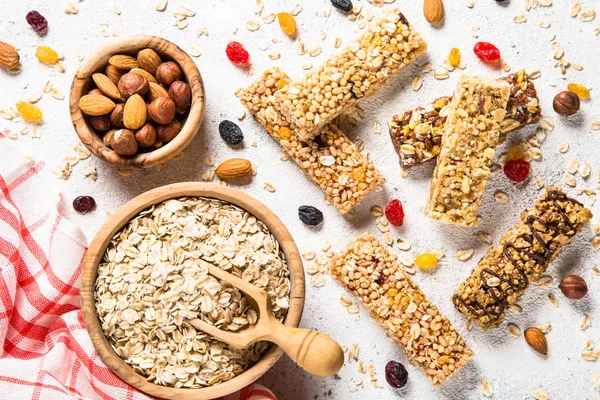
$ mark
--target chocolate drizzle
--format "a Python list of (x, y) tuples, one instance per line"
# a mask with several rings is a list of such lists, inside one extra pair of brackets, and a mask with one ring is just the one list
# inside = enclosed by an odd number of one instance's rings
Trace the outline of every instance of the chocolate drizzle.
[[(481, 289), (494, 300), (493, 304), (486, 306), (480, 306), (476, 308), (467, 301), (467, 299), (455, 294), (452, 299), (457, 309), (462, 304), (469, 312), (479, 317), (484, 315), (493, 318), (501, 316), (509, 305), (507, 299), (510, 294), (519, 291), (523, 291), (530, 285), (526, 270), (515, 259), (518, 254), (518, 259), (533, 260), (538, 264), (546, 267), (557, 250), (557, 246), (554, 242), (557, 237), (561, 235), (571, 238), (577, 233), (575, 224), (568, 218), (565, 208), (558, 202), (561, 201), (583, 206), (580, 202), (567, 196), (559, 190), (549, 190), (547, 194), (547, 200), (551, 201), (564, 225), (560, 225), (559, 221), (547, 221), (535, 215), (528, 215), (525, 222), (529, 228), (530, 234), (524, 234), (518, 237), (529, 244), (519, 248), (512, 242), (508, 242), (503, 245), (502, 254), (512, 265), (517, 273), (512, 276), (503, 276), (489, 268), (483, 269), (479, 275), (482, 282)], [(496, 278), (501, 282), (497, 285), (491, 287), (488, 283), (490, 278)], [(551, 232), (551, 236), (546, 242), (541, 235)], [(533, 251), (535, 241), (539, 244), (541, 249), (537, 251)]]

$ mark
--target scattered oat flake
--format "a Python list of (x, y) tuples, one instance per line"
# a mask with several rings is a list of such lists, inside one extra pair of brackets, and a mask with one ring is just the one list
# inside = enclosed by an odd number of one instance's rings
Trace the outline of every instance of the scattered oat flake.
[(537, 388), (538, 389), (534, 389), (532, 393), (534, 398), (537, 400), (549, 400), (549, 397), (543, 389)]
[(543, 324), (538, 327), (542, 333), (546, 334), (547, 333), (552, 329), (552, 327), (550, 323), (545, 323), (547, 324)]
[(412, 90), (414, 91), (418, 91), (422, 86), (423, 81), (421, 77), (420, 76), (416, 76), (418, 77), (415, 77), (412, 83)]
[(488, 233), (481, 231), (480, 231), (476, 233), (475, 237), (484, 243), (490, 245), (492, 244), (492, 237)]
[(64, 10), (65, 14), (76, 14), (78, 13), (78, 9), (74, 4), (70, 3), (68, 3)]
[(276, 190), (275, 186), (269, 183), (265, 182), (264, 184), (264, 188), (270, 192), (275, 192)]
[(258, 22), (251, 20), (249, 21), (247, 21), (245, 26), (248, 30), (253, 32), (254, 31), (258, 30), (260, 28), (260, 24)]
[(571, 17), (577, 17), (581, 9), (581, 5), (579, 2), (575, 2), (571, 5), (569, 13)]
[(470, 248), (472, 249), (462, 250), (458, 250), (456, 253), (456, 258), (460, 261), (466, 261), (471, 258), (474, 253), (474, 249)]
[(411, 244), (406, 238), (402, 237), (401, 237), (396, 240), (397, 247), (401, 250), (406, 251), (410, 250), (411, 246)]
[(582, 358), (587, 361), (597, 361), (598, 359), (598, 352), (595, 352), (591, 350), (584, 350), (581, 354)]
[(508, 197), (504, 192), (500, 191), (496, 191), (494, 194), (494, 197), (499, 203), (506, 204), (508, 203)]
[(564, 142), (560, 145), (559, 150), (559, 152), (562, 153), (566, 153), (569, 149), (569, 142)]
[(508, 325), (507, 323), (507, 330), (510, 335), (514, 337), (519, 337), (521, 334), (521, 330), (517, 325), (513, 323), (509, 323)]
[(587, 315), (585, 315), (580, 326), (581, 329), (584, 330), (591, 326), (591, 318)]
[(167, 8), (168, 0), (158, 0), (155, 4), (155, 10), (161, 12), (165, 10)]
[(350, 362), (354, 360), (357, 360), (360, 352), (359, 345), (357, 344), (353, 344), (348, 353), (348, 361)]
[(487, 379), (483, 378), (482, 377), (481, 384), (481, 389), (484, 396), (488, 397), (492, 397), (493, 393), (493, 388), (491, 384)]
[(513, 20), (516, 23), (525, 23), (527, 21), (527, 17), (525, 15), (521, 14), (516, 16), (515, 16)]
[(555, 296), (551, 293), (548, 294), (548, 299), (550, 303), (556, 307), (560, 306)]

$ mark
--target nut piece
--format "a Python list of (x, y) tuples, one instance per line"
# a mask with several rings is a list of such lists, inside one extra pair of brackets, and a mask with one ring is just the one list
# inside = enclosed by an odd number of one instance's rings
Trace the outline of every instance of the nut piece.
[(103, 139), (104, 144), (109, 147), (112, 147), (112, 142), (114, 135), (117, 130), (115, 129), (111, 129), (106, 133), (104, 134)]
[(127, 101), (124, 108), (123, 121), (124, 124), (127, 128), (135, 130), (141, 128), (146, 122), (148, 113), (147, 112), (146, 104), (143, 98), (138, 94), (133, 94)]
[(424, 15), (426, 19), (430, 24), (434, 25), (438, 24), (443, 21), (444, 15), (444, 8), (442, 0), (424, 0), (423, 9)]
[(216, 170), (216, 173), (219, 178), (223, 180), (233, 179), (242, 177), (247, 176), (252, 174), (252, 166), (251, 162), (245, 159), (239, 158), (233, 158), (228, 160), (227, 160), (219, 165)]
[(110, 115), (110, 122), (114, 127), (119, 128), (124, 128), (125, 126), (123, 122), (124, 109), (125, 105), (126, 104), (120, 103), (118, 103), (113, 110)]
[(167, 124), (172, 121), (175, 115), (175, 103), (168, 97), (158, 97), (149, 104), (148, 109), (148, 113), (151, 119), (160, 124)]
[(553, 104), (554, 111), (559, 114), (565, 116), (569, 116), (574, 114), (578, 112), (580, 108), (580, 100), (578, 96), (574, 93), (569, 91), (562, 91), (554, 97)]
[(95, 116), (104, 115), (110, 113), (115, 107), (115, 103), (107, 97), (99, 95), (85, 95), (80, 98), (79, 103), (79, 107), (83, 113), (91, 116)]
[(182, 72), (180, 68), (176, 63), (169, 61), (159, 65), (156, 72), (156, 77), (158, 81), (166, 86), (170, 86), (173, 82), (182, 79)]
[(179, 121), (175, 119), (169, 123), (165, 125), (159, 125), (157, 129), (158, 140), (163, 143), (167, 143), (173, 140), (181, 130), (181, 125)]
[(113, 99), (121, 100), (121, 95), (115, 84), (108, 76), (101, 73), (95, 73), (92, 75), (92, 79), (100, 91), (105, 95)]
[(144, 77), (139, 74), (133, 73), (125, 73), (120, 79), (118, 83), (118, 90), (124, 99), (128, 99), (131, 95), (136, 94), (144, 95), (148, 90), (149, 87), (148, 82)]
[(129, 70), (133, 68), (138, 68), (139, 66), (137, 61), (134, 57), (127, 55), (113, 55), (108, 61), (110, 65), (112, 65), (118, 69), (123, 70)]
[(175, 104), (177, 112), (180, 114), (187, 112), (190, 108), (192, 95), (190, 86), (186, 83), (182, 81), (175, 81), (170, 86), (168, 94)]
[(114, 132), (111, 142), (111, 146), (117, 154), (121, 155), (126, 156), (134, 155), (138, 149), (138, 145), (136, 140), (132, 131), (128, 129), (121, 129)]
[(153, 125), (149, 122), (145, 123), (134, 135), (137, 142), (139, 146), (144, 147), (150, 147), (156, 142), (157, 134), (156, 130)]
[(160, 57), (157, 52), (152, 49), (146, 48), (147, 49), (140, 50), (137, 55), (137, 61), (140, 68), (146, 71), (152, 75), (156, 75), (156, 71), (158, 67), (162, 62)]
[(19, 67), (19, 61), (20, 57), (17, 51), (13, 46), (9, 44), (4, 42), (0, 42), (0, 67), (6, 69), (10, 71), (17, 71)]
[(160, 84), (149, 81), (149, 96), (150, 101), (154, 101), (156, 99), (160, 97), (169, 97), (168, 93)]
[(530, 327), (525, 330), (524, 334), (524, 338), (530, 347), (539, 353), (543, 355), (547, 355), (548, 349), (546, 337), (540, 329), (536, 327)]
[(111, 80), (116, 86), (124, 72), (119, 70), (115, 66), (108, 64), (105, 69), (105, 73)]
[(563, 279), (559, 285), (559, 287), (564, 295), (566, 297), (570, 299), (580, 299), (584, 297), (588, 292), (588, 288), (586, 283), (584, 279), (579, 276), (575, 275), (568, 275)]
[(159, 83), (158, 82), (155, 77), (155, 76), (140, 68), (134, 68), (129, 71), (130, 73), (134, 73), (140, 75), (145, 78), (149, 82)]
[(99, 89), (95, 88), (91, 90), (86, 94), (89, 95), (99, 95), (103, 96), (104, 95)]
[(88, 118), (88, 122), (95, 130), (99, 132), (103, 132), (107, 131), (111, 128), (111, 124), (110, 119), (108, 115), (104, 115), (100, 116), (91, 116)]

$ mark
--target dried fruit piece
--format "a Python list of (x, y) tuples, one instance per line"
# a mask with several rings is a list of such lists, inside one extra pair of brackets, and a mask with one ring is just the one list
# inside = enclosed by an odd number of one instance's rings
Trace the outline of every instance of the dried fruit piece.
[(432, 253), (423, 253), (416, 257), (415, 262), (416, 266), (420, 268), (421, 269), (429, 269), (435, 267), (438, 263), (438, 259), (436, 255)]
[(43, 37), (47, 34), (48, 26), (47, 20), (38, 12), (34, 10), (31, 11), (26, 14), (26, 20), (27, 22), (39, 36)]
[(512, 160), (523, 159), (524, 157), (524, 147), (521, 145), (518, 145), (511, 147), (507, 153), (506, 159), (507, 161)]
[(51, 48), (47, 46), (38, 46), (36, 51), (35, 56), (39, 61), (48, 65), (53, 65), (57, 62), (59, 58), (57, 52)]
[(449, 64), (454, 67), (458, 67), (460, 65), (461, 59), (461, 54), (459, 49), (457, 48), (452, 48), (449, 54), (448, 59)]
[(243, 134), (239, 126), (231, 121), (227, 120), (223, 120), (219, 125), (219, 132), (222, 138), (228, 143), (232, 145), (237, 145), (243, 141)]
[(474, 47), (474, 52), (478, 58), (485, 62), (498, 62), (501, 57), (500, 52), (498, 48), (492, 44), (488, 42), (477, 42)]
[(242, 66), (246, 66), (249, 64), (250, 60), (249, 54), (243, 46), (243, 45), (238, 42), (229, 42), (226, 48), (226, 52), (227, 56), (231, 62), (237, 65)]
[(590, 97), (590, 93), (588, 89), (583, 85), (575, 83), (569, 83), (567, 87), (569, 91), (574, 93), (581, 99), (586, 99)]
[(385, 213), (386, 217), (391, 224), (398, 227), (403, 226), (404, 214), (402, 203), (399, 200), (395, 199), (388, 203), (385, 209)]
[(349, 12), (352, 11), (353, 7), (351, 0), (331, 0), (332, 5), (336, 8), (340, 10), (345, 12)]
[(504, 172), (507, 177), (511, 180), (517, 182), (521, 182), (525, 180), (529, 174), (531, 169), (530, 163), (523, 159), (514, 159), (508, 161), (504, 166)]
[(305, 224), (311, 226), (316, 226), (320, 224), (323, 220), (323, 215), (321, 211), (316, 208), (312, 206), (308, 206), (300, 206), (298, 210), (298, 215), (300, 220)]
[(290, 13), (286, 12), (282, 12), (277, 14), (278, 21), (281, 28), (284, 33), (291, 37), (293, 37), (296, 33), (296, 21), (294, 17)]
[(575, 275), (569, 275), (564, 278), (559, 285), (559, 287), (565, 296), (570, 299), (580, 299), (584, 297), (587, 293), (588, 289), (587, 285), (584, 279), (579, 276)]
[(394, 388), (401, 388), (405, 386), (408, 380), (408, 373), (405, 367), (400, 363), (392, 360), (387, 363), (385, 369), (385, 374), (387, 383)]
[(562, 91), (555, 96), (553, 100), (553, 107), (554, 111), (560, 115), (566, 116), (570, 116), (578, 112), (580, 108), (580, 99), (578, 95), (570, 91)]
[(77, 212), (82, 214), (86, 214), (96, 209), (96, 203), (93, 197), (89, 196), (77, 196), (73, 201), (73, 207)]
[(36, 106), (28, 102), (22, 101), (18, 101), (16, 105), (17, 110), (23, 119), (27, 121), (34, 122), (38, 122), (42, 120), (43, 114), (41, 110)]

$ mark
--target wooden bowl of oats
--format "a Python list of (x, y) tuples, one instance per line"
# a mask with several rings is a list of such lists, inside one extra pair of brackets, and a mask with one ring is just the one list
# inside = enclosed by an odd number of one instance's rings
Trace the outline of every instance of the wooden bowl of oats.
[(235, 189), (212, 184), (189, 182), (164, 186), (142, 194), (122, 206), (100, 229), (90, 245), (84, 260), (80, 292), (85, 325), (96, 350), (107, 366), (125, 382), (148, 394), (169, 399), (213, 399), (236, 392), (261, 377), (283, 355), (280, 348), (265, 342), (259, 342), (247, 349), (234, 350), (203, 332), (197, 332), (185, 320), (199, 317), (223, 329), (237, 331), (255, 322), (257, 315), (240, 291), (215, 279), (194, 259), (202, 258), (268, 291), (275, 315), (288, 326), (298, 327), (303, 310), (305, 291), (304, 271), (296, 244), (282, 222), (267, 208), (257, 200)]

